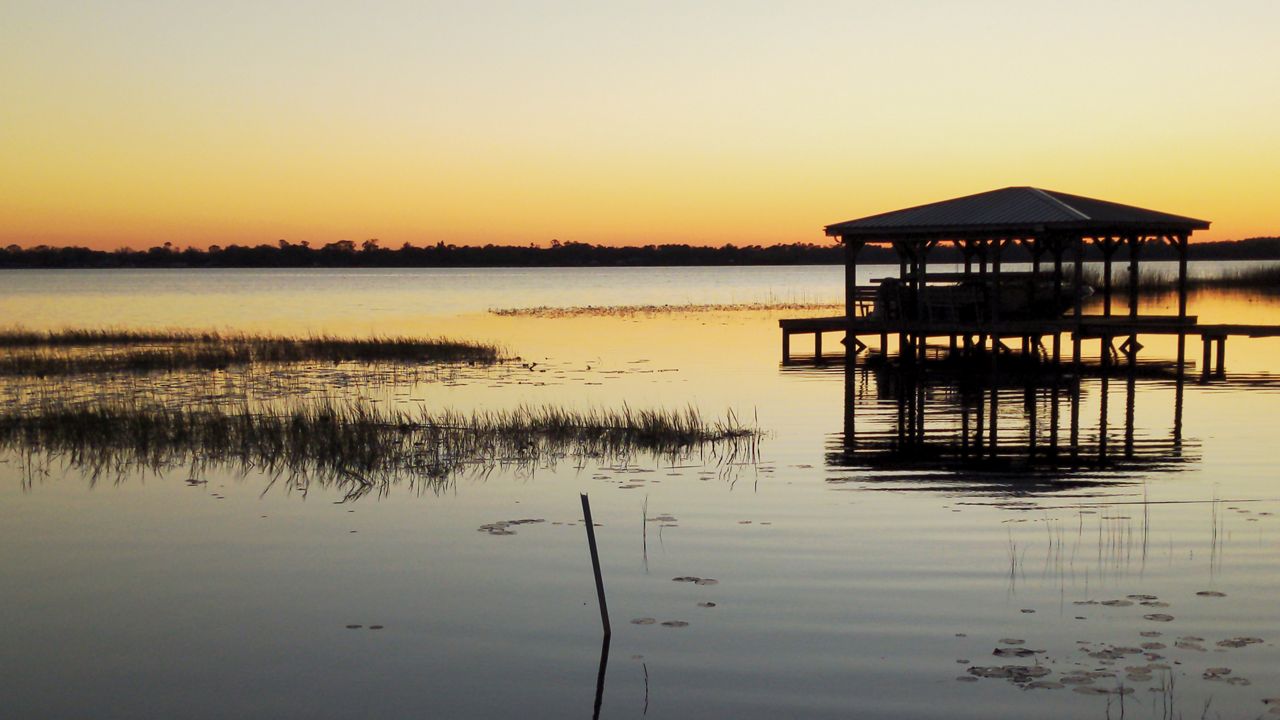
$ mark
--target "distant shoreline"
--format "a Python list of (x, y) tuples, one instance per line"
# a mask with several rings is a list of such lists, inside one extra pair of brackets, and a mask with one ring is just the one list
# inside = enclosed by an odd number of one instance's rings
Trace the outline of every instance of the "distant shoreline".
[[(273, 245), (212, 247), (208, 250), (178, 249), (168, 245), (142, 250), (101, 251), (82, 247), (11, 246), (0, 248), (0, 269), (116, 269), (325, 268), (471, 268), (524, 267), (637, 267), (842, 265), (843, 249), (833, 242), (826, 244), (793, 243), (768, 246), (735, 246), (707, 247), (678, 244), (614, 247), (576, 243), (553, 243), (552, 247), (508, 246), (403, 245), (392, 250), (370, 240), (360, 245), (345, 240), (318, 247), (281, 241)], [(1280, 260), (1280, 236), (1191, 244), (1190, 260)], [(891, 248), (867, 246), (859, 256), (859, 265), (895, 265), (899, 262)], [(1143, 249), (1144, 260), (1177, 260), (1172, 248), (1162, 243), (1148, 243)], [(964, 261), (955, 247), (942, 246), (929, 255), (932, 262), (953, 263)], [(1027, 262), (1031, 257), (1018, 245), (1005, 250), (1004, 262)], [(1092, 246), (1086, 247), (1086, 260), (1102, 260), (1101, 254)], [(1118, 261), (1128, 259), (1124, 248), (1114, 257)]]

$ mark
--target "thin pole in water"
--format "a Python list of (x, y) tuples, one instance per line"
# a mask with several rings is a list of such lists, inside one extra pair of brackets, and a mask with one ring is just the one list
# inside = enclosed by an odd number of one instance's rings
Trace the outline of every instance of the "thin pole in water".
[(589, 547), (591, 556), (604, 635), (607, 637), (611, 635), (611, 627), (607, 607), (598, 553), (589, 501), (587, 494), (581, 493), (581, 500)]

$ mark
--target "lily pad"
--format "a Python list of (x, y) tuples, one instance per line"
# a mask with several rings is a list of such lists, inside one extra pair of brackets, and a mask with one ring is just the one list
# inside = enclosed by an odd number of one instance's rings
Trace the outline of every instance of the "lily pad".
[(1248, 645), (1257, 644), (1264, 642), (1261, 638), (1242, 636), (1219, 641), (1215, 644), (1220, 647), (1226, 647), (1235, 648), (1244, 647)]
[(1001, 657), (1026, 657), (1033, 656), (1039, 652), (1044, 652), (1025, 648), (1011, 647), (1009, 648), (996, 648), (992, 654)]

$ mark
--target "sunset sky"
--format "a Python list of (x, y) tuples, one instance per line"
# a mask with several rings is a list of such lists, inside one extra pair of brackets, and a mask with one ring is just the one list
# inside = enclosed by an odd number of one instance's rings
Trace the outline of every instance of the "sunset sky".
[(580, 242), (613, 244), (823, 242), (823, 224), (1009, 185), (1032, 185), (1210, 219), (1209, 240), (1280, 234), (1280, 1), (1059, 2), (457, 2), (3, 2), (0, 14), (0, 243), (145, 247), (168, 241), (180, 245), (381, 239), (382, 244)]

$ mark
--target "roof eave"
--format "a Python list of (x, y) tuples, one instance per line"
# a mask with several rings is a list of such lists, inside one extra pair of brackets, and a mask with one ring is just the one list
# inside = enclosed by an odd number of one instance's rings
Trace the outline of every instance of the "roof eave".
[(847, 223), (838, 223), (824, 227), (826, 236), (842, 238), (847, 237), (874, 238), (887, 240), (926, 237), (971, 238), (976, 236), (997, 237), (1027, 237), (1054, 231), (1080, 232), (1088, 235), (1139, 231), (1152, 234), (1174, 234), (1209, 229), (1211, 222), (1192, 218), (1186, 218), (1178, 221), (1160, 222), (1143, 221), (1127, 222), (1111, 222), (1083, 221), (1028, 224), (1002, 224), (958, 226), (952, 225), (901, 227), (896, 228), (874, 227), (852, 227)]

